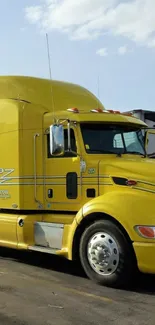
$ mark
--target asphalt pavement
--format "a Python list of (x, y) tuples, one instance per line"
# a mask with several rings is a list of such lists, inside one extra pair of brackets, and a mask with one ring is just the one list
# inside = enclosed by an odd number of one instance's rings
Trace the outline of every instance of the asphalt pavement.
[(100, 286), (95, 284), (86, 277), (81, 268), (74, 265), (73, 263), (54, 256), (30, 253), (25, 253), (14, 251), (0, 249), (0, 324), (7, 325), (83, 325), (109, 325), (113, 324), (124, 325), (145, 325), (143, 324), (155, 325), (155, 276), (141, 275), (132, 289), (127, 291), (123, 290), (116, 290)]

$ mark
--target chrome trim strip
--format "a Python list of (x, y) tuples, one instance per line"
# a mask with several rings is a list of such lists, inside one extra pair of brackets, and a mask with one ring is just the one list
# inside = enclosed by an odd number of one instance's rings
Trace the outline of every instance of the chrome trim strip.
[[(35, 176), (18, 176), (14, 177), (4, 177), (3, 180), (19, 179), (35, 179)], [(42, 178), (51, 179), (62, 179), (67, 177), (63, 176), (36, 176), (37, 179), (44, 179)], [(78, 178), (80, 178), (79, 176)]]
[(99, 183), (100, 187), (102, 185), (108, 185), (113, 186), (113, 183)]
[(148, 192), (153, 193), (155, 193), (155, 190), (146, 189), (146, 188), (139, 187), (135, 186), (137, 187), (132, 187), (135, 189)]
[[(8, 177), (4, 177), (3, 180), (19, 179), (35, 179), (33, 178), (41, 179), (45, 178), (46, 179), (62, 179), (67, 177), (65, 176), (48, 176), (42, 175), (44, 176), (35, 176), (37, 177), (33, 176), (16, 176)], [(94, 176), (82, 176), (83, 179), (90, 178), (90, 179), (94, 178), (98, 178), (98, 175)], [(99, 176), (99, 178), (111, 178), (108, 176)], [(80, 178), (80, 176), (77, 177)]]
[[(71, 203), (69, 198), (67, 203), (66, 201), (62, 202), (57, 201), (59, 202), (51, 201), (46, 200), (46, 203), (49, 203), (53, 205), (54, 204), (58, 204), (65, 205), (69, 204), (74, 205), (72, 204), (76, 203), (76, 205), (80, 204), (79, 200), (78, 202), (74, 202), (77, 200), (76, 199), (71, 201), (74, 201), (72, 202)], [(68, 215), (71, 216), (71, 217), (75, 215), (73, 214)], [(77, 210), (75, 210), (75, 213), (77, 213)]]
[[(67, 184), (64, 183), (45, 183), (41, 182), (43, 183), (40, 182), (35, 184), (35, 182), (30, 182), (32, 183), (28, 182), (26, 183), (8, 183), (0, 184), (0, 186), (13, 185), (36, 185), (34, 186), (43, 185), (63, 185), (63, 186)], [(81, 185), (79, 184), (78, 184), (79, 186)]]
[[(17, 183), (13, 182), (11, 183), (4, 183), (0, 184), (0, 188), (1, 186), (5, 187), (3, 186), (9, 186), (7, 185), (11, 186), (13, 185), (20, 186), (33, 185), (37, 186), (42, 185), (48, 186), (46, 185), (60, 186), (58, 185), (62, 186), (66, 186), (66, 183), (48, 183), (39, 182), (37, 183), (33, 182)], [(92, 182), (94, 183), (83, 183), (82, 185), (85, 186), (96, 186), (99, 184), (96, 182), (97, 183)], [(101, 183), (99, 185), (114, 185), (111, 183)], [(76, 185), (81, 186), (81, 182)]]
[[(35, 163), (36, 161), (34, 159), (34, 176), (21, 176), (5, 177), (3, 178), (3, 182), (0, 182), (0, 186), (13, 185), (34, 185), (35, 187), (35, 194), (34, 192), (35, 198), (35, 202), (37, 199), (36, 186), (41, 185), (66, 185), (66, 183), (44, 182), (38, 182), (37, 184), (37, 180), (47, 179), (51, 180), (52, 179), (65, 179), (66, 177), (61, 175), (57, 176), (37, 176), (36, 173), (36, 167)], [(97, 185), (101, 186), (102, 185), (107, 185), (111, 186), (114, 184), (112, 183), (100, 182), (100, 179), (108, 179), (111, 177), (107, 175), (100, 175), (99, 178), (99, 185), (98, 183), (98, 177), (97, 175), (95, 176), (82, 176), (82, 178), (83, 180), (90, 179), (97, 179), (96, 182), (86, 183), (83, 181), (82, 184), (83, 185)], [(146, 181), (134, 178), (135, 181), (142, 184), (153, 186), (155, 187), (155, 183), (153, 183)], [(27, 182), (29, 183), (19, 182), (13, 183), (7, 182), (12, 180), (34, 180), (34, 182)], [(133, 188), (149, 192), (155, 193), (155, 191), (153, 190), (140, 187), (136, 186), (137, 187), (133, 187)], [(81, 179), (81, 176), (78, 176), (78, 179)], [(81, 181), (79, 185), (78, 183), (78, 186), (81, 186)], [(34, 155), (36, 154), (34, 151)], [(35, 137), (37, 136), (36, 134)]]
[(153, 186), (155, 186), (155, 183), (151, 183), (146, 181), (140, 180), (135, 179), (137, 182), (148, 185)]

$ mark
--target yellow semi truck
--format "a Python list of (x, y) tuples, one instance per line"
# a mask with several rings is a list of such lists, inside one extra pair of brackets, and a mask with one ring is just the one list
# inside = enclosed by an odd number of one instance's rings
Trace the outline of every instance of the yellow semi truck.
[(94, 281), (107, 286), (120, 287), (126, 285), (132, 278), (137, 270), (148, 273), (155, 273), (155, 161), (146, 157), (145, 142), (143, 131), (147, 126), (144, 122), (127, 114), (107, 110), (92, 93), (80, 86), (68, 83), (29, 77), (13, 76), (1, 76), (0, 81), (0, 246), (23, 250), (37, 251), (50, 254), (56, 254), (71, 260), (80, 260), (83, 267), (88, 277)]

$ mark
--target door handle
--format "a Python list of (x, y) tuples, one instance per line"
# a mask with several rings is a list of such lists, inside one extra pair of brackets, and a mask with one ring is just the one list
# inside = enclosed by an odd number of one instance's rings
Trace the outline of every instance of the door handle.
[(53, 189), (48, 189), (48, 198), (53, 198)]

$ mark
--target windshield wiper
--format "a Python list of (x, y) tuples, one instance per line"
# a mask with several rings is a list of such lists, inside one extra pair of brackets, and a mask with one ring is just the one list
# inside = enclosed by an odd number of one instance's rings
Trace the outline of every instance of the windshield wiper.
[(108, 150), (92, 150), (88, 152), (92, 153), (96, 153), (97, 151), (97, 153), (106, 154), (113, 154), (117, 156), (117, 155), (121, 156), (122, 153), (118, 152), (116, 152)]
[(110, 154), (108, 153), (116, 154), (112, 151), (108, 150), (90, 150), (90, 152), (94, 152), (105, 153)]
[(125, 154), (131, 154), (140, 155), (144, 157), (146, 155), (141, 153), (140, 152), (134, 151), (126, 151)]

